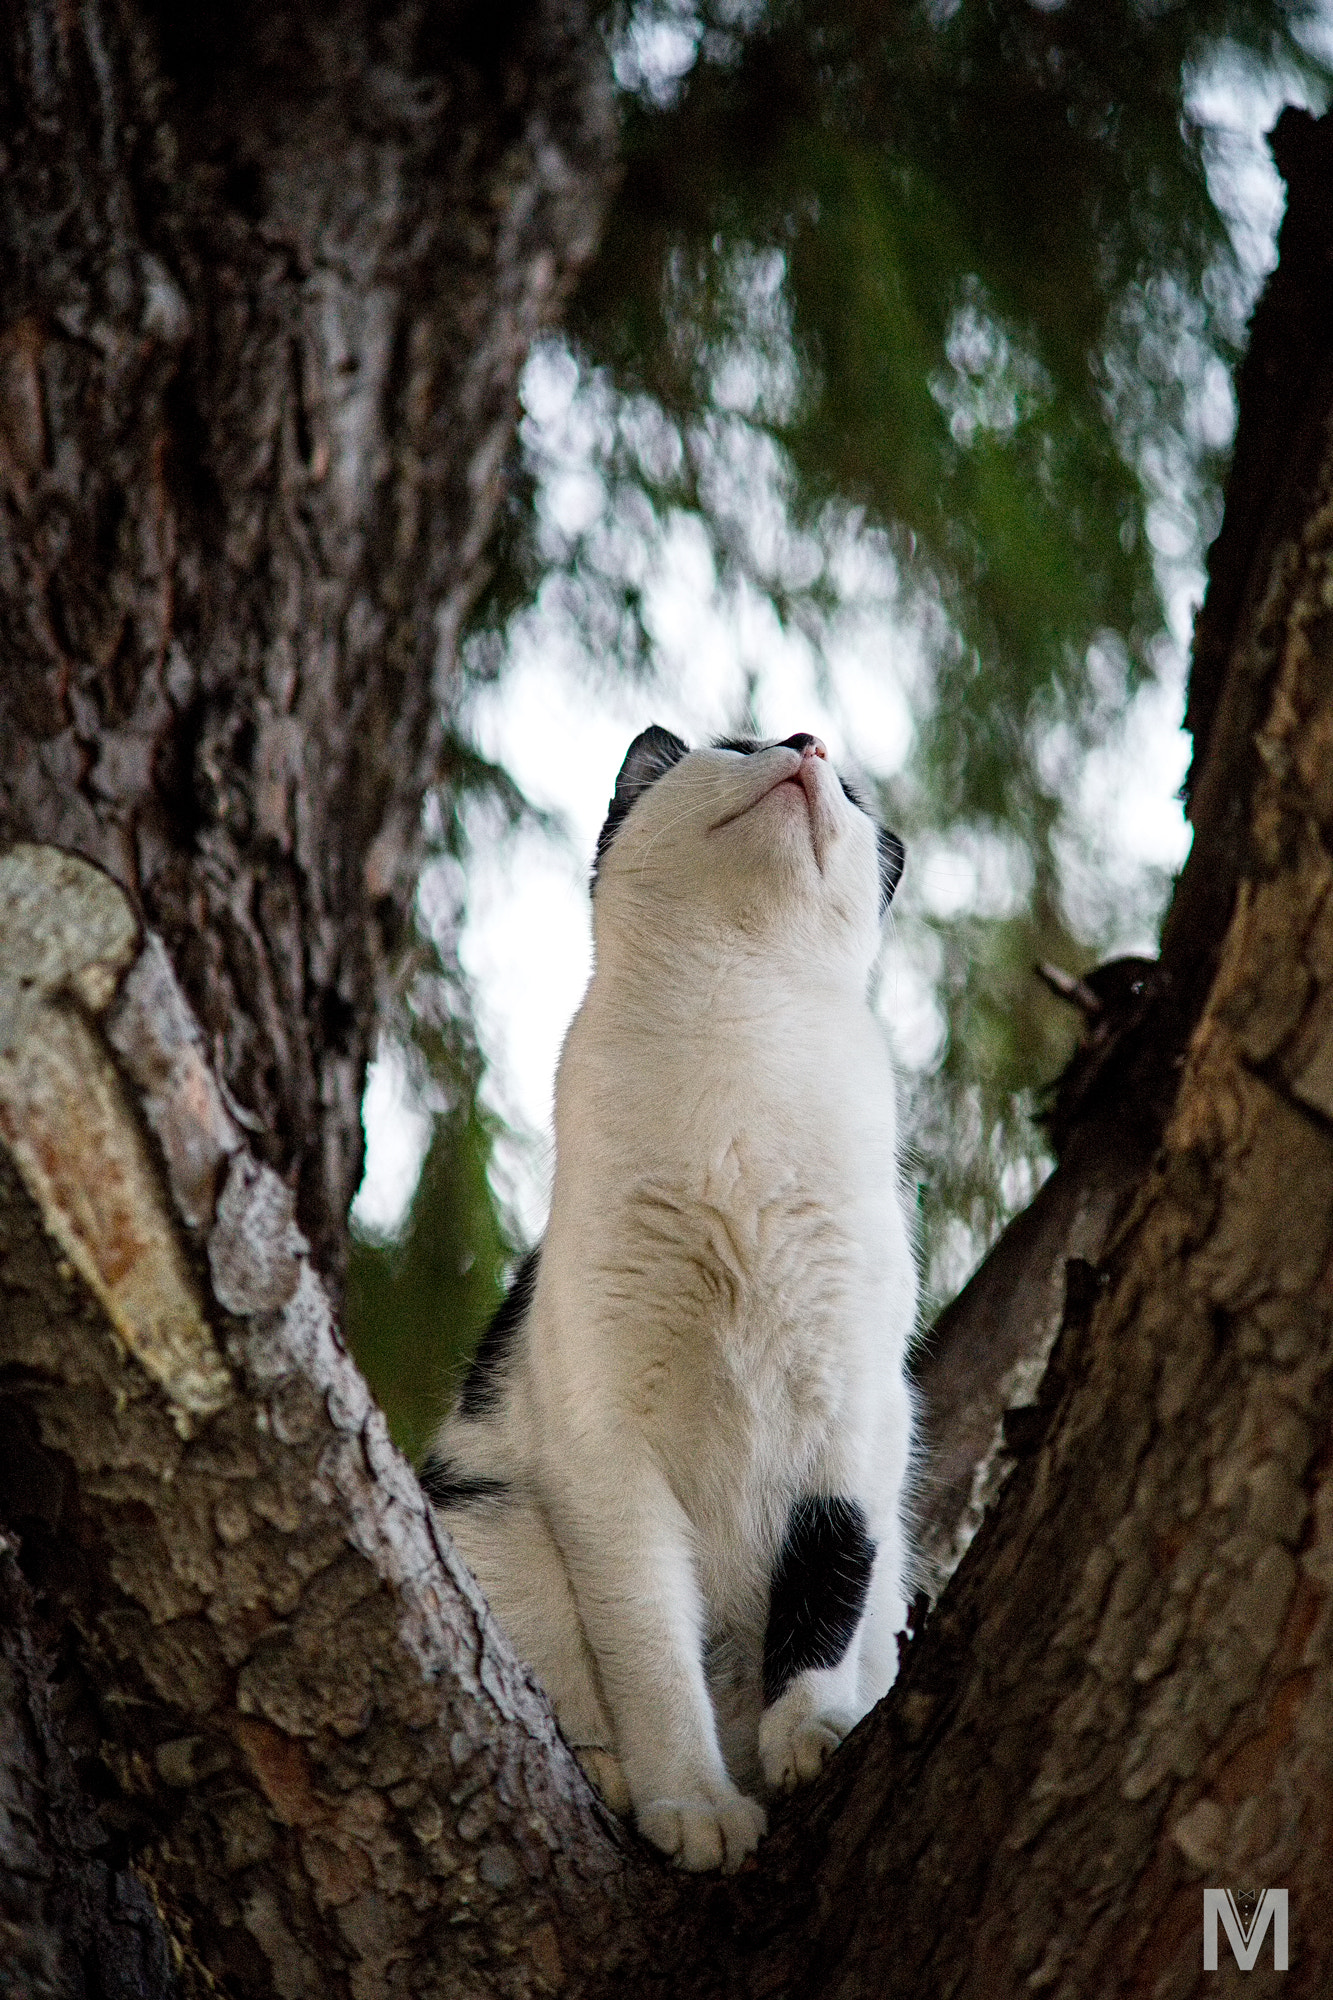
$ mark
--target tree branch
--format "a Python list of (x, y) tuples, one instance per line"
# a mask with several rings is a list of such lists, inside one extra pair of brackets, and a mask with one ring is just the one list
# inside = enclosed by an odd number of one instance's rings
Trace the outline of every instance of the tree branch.
[(600, 1807), (431, 1513), (339, 1339), (282, 1181), (252, 1157), (223, 1104), (169, 962), (107, 876), (51, 849), (19, 847), (0, 860), (0, 1127), (7, 1145), (0, 1173), (0, 1373), (10, 1425), (27, 1443), (5, 1466), (5, 1508), (40, 1615), (76, 1653), (97, 1731), (87, 1759), (102, 1772), (103, 1816), (128, 1845), (190, 1961), (249, 1995), (587, 1991), (614, 1973), (647, 1991), (649, 1940), (676, 1887)]

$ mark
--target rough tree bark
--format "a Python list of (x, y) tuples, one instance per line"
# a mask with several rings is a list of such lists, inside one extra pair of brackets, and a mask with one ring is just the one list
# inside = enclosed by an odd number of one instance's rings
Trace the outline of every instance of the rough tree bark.
[(512, 8), (238, 0), (203, 8), (101, 1), (78, 9), (36, 1), (6, 9), (0, 47), (3, 551), (6, 755), (0, 775), (0, 828), (87, 854), (123, 883), (170, 951), (230, 1093), (248, 1112), (257, 1149), (295, 1185), (301, 1226), (335, 1275), (360, 1162), (358, 1098), (380, 980), (411, 900), (422, 797), (437, 770), (460, 621), (484, 577), (481, 555), (501, 496), (519, 364), (593, 243), (610, 173), (612, 123), (599, 49), (579, 0), (537, 0)]
[(1328, 1434), (1333, 1282), (1333, 128), (1288, 113), (1277, 136), (1291, 207), (1241, 386), (1241, 433), (1192, 682), (1194, 846), (1152, 972), (1121, 984), (1062, 1095), (1060, 1174), (942, 1329), (924, 1374), (935, 1433), (954, 1456), (929, 1524), (943, 1575), (1008, 1396), (1058, 1335), (1039, 1389), (1001, 1429), (1009, 1474), (898, 1681), (812, 1794), (784, 1809), (755, 1866), (728, 1882), (680, 1882), (599, 1808), (396, 1454), (338, 1337), (325, 1281), (337, 1282), (368, 1033), (410, 893), (416, 817), (437, 753), (459, 619), (480, 578), (523, 348), (589, 248), (611, 167), (602, 57), (576, 6), (541, 0), (508, 17), (427, 4), (231, 5), (194, 17), (125, 0), (20, 0), (1, 27), (0, 572), (6, 740), (0, 806), (0, 1993), (467, 1994), (1189, 1994), (1199, 1990), (1203, 1884), (1282, 1884), (1292, 1897), (1292, 1994), (1328, 1990), (1333, 1939), (1320, 1925), (1333, 1819), (1333, 1492)]

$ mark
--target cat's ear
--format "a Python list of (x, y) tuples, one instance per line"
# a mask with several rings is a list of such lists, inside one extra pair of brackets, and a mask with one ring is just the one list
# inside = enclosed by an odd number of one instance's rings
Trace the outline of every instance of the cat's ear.
[(631, 808), (649, 787), (688, 754), (688, 745), (670, 731), (658, 725), (651, 725), (632, 741), (619, 773), (614, 793), (598, 839), (592, 877), (595, 886), (599, 866)]
[(881, 827), (876, 828), (877, 835), (880, 885), (880, 916), (885, 913), (897, 888), (903, 870), (905, 850), (902, 840), (894, 833)]
[(688, 745), (673, 733), (658, 725), (651, 725), (637, 736), (631, 744), (619, 772), (611, 807), (615, 807), (623, 798), (625, 813), (647, 788), (688, 753)]

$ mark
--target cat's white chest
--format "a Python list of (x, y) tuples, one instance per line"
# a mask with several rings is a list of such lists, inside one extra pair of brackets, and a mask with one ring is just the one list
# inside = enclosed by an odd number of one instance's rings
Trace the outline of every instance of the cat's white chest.
[(583, 1295), (589, 1304), (623, 1295), (632, 1283), (637, 1299), (651, 1301), (630, 1336), (608, 1323), (605, 1380), (619, 1380), (628, 1413), (642, 1427), (692, 1514), (725, 1506), (745, 1516), (800, 1483), (834, 1434), (855, 1426), (862, 1411), (883, 1338), (881, 1259), (867, 1252), (867, 1228), (887, 1239), (893, 1218), (872, 1212), (883, 1205), (883, 1177), (868, 1190), (864, 1171), (866, 1133), (844, 1128), (812, 1091), (753, 1092), (743, 1104), (704, 1095), (694, 1118), (684, 1092), (676, 1091), (677, 1130), (662, 1106), (653, 1166), (625, 1184), (586, 1191), (605, 1218), (605, 1262)]

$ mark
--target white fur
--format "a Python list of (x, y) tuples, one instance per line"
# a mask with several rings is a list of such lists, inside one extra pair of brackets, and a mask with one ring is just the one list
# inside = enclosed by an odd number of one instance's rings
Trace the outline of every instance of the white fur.
[[(780, 745), (752, 754), (693, 751), (638, 798), (602, 863), (594, 900), (596, 969), (564, 1046), (556, 1084), (554, 1192), (533, 1302), (493, 1413), (447, 1419), (435, 1448), (458, 1473), (506, 1480), (511, 1497), (451, 1507), (444, 1518), (502, 1623), (548, 1689), (563, 1729), (614, 1807), (634, 1810), (641, 1831), (686, 1868), (735, 1867), (763, 1833), (766, 1815), (749, 1791), (806, 1781), (892, 1681), (905, 1609), (903, 1496), (911, 1451), (912, 1406), (903, 1366), (915, 1319), (916, 1282), (896, 1153), (894, 1076), (867, 994), (881, 936), (874, 824), (845, 797), (829, 762)], [(878, 1549), (866, 1611), (840, 1664), (801, 1674), (761, 1718), (760, 1670), (770, 1579), (792, 1500), (814, 1492), (858, 1500)]]

